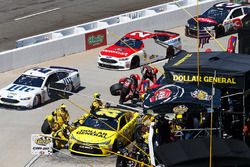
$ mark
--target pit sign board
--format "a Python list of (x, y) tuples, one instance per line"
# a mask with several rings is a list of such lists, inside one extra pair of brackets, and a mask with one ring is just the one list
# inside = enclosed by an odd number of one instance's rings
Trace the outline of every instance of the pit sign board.
[(52, 150), (53, 146), (52, 135), (38, 134), (32, 134), (31, 137), (31, 154), (34, 155), (39, 155), (43, 154), (44, 155), (52, 155), (53, 149)]

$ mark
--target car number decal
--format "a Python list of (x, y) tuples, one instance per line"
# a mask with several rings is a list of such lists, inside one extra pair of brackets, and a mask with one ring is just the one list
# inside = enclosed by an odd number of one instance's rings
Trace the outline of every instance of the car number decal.
[(35, 68), (32, 70), (40, 72), (44, 74), (45, 74), (51, 71), (50, 69), (44, 68)]
[(99, 110), (101, 111), (97, 111), (96, 114), (96, 115), (103, 116), (103, 115), (108, 117), (115, 118), (121, 113), (120, 111), (116, 110), (109, 111), (105, 110)]

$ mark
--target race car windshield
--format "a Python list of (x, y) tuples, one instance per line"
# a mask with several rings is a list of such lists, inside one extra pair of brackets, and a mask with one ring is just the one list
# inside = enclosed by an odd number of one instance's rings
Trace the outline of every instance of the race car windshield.
[(114, 44), (117, 46), (127, 47), (131, 47), (135, 49), (139, 49), (141, 47), (142, 43), (142, 41), (130, 38), (125, 37), (123, 38)]
[(90, 127), (103, 130), (110, 130), (114, 131), (114, 129), (116, 130), (117, 128), (117, 124), (118, 126), (117, 120), (113, 119), (103, 118), (99, 117), (98, 119), (94, 118), (96, 117), (90, 116), (84, 121), (83, 126), (85, 126)]
[(225, 9), (221, 8), (211, 7), (213, 8), (208, 9), (202, 16), (213, 19), (214, 20), (220, 23), (220, 22), (224, 22), (223, 21), (227, 16), (229, 13), (229, 11)]
[(44, 79), (43, 77), (39, 77), (26, 75), (21, 75), (19, 78), (14, 81), (14, 84), (24, 85), (28, 86), (37, 87), (41, 87), (43, 83)]

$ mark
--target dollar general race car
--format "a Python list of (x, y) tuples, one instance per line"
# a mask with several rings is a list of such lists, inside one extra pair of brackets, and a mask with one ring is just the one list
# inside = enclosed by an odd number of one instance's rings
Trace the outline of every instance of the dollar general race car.
[(155, 31), (154, 33), (143, 31), (134, 31), (127, 34), (114, 44), (106, 48), (99, 53), (98, 62), (98, 66), (102, 68), (107, 68), (111, 69), (124, 70), (132, 69), (144, 64), (148, 64), (148, 63), (167, 58), (173, 56), (179, 52), (182, 46), (181, 42), (180, 35), (176, 33), (165, 31)]
[(196, 19), (199, 23), (199, 30), (200, 36), (210, 36), (207, 32), (207, 31), (216, 38), (226, 33), (230, 33), (234, 32), (238, 29), (243, 27), (243, 18), (248, 14), (250, 14), (250, 7), (248, 6), (244, 6), (240, 4), (231, 3), (227, 3), (221, 2), (223, 3), (218, 3), (214, 5), (201, 15), (197, 17), (197, 16), (188, 20), (185, 31), (187, 37), (188, 36), (193, 37), (197, 37), (197, 24)]
[(69, 143), (69, 149), (72, 153), (88, 155), (101, 156), (107, 156), (111, 154), (110, 150), (111, 151), (116, 152), (121, 146), (125, 146), (133, 140), (133, 136), (139, 115), (138, 113), (133, 112), (116, 108), (105, 108), (98, 111), (92, 112), (92, 114), (89, 114), (85, 120), (82, 125), (77, 128), (70, 134)]
[(80, 78), (79, 73), (77, 69), (56, 66), (52, 66), (48, 68), (33, 68), (26, 71), (12, 83), (5, 87), (0, 90), (0, 104), (8, 105), (13, 106), (32, 108), (39, 106), (40, 104), (44, 103), (50, 99), (48, 92), (48, 86), (53, 83), (62, 83), (66, 85), (66, 91), (73, 91), (77, 90), (80, 86)]

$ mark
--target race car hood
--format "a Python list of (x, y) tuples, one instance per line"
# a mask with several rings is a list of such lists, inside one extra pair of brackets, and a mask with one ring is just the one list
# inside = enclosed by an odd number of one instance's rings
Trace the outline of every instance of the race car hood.
[(196, 18), (199, 22), (199, 25), (200, 29), (205, 28), (203, 27), (208, 27), (218, 25), (218, 23), (214, 20), (210, 18), (205, 17), (201, 15), (200, 16), (192, 18), (188, 20), (188, 23), (190, 26), (197, 27), (197, 22), (195, 20)]
[(0, 90), (0, 93), (1, 97), (10, 98), (15, 98), (26, 97), (30, 97), (31, 95), (35, 95), (40, 89), (40, 88), (28, 86), (15, 84), (11, 84), (7, 86)]
[(138, 51), (138, 49), (134, 49), (127, 47), (125, 47), (113, 45), (111, 46), (106, 48), (99, 53), (104, 56), (109, 56), (119, 58), (124, 58), (129, 56), (134, 53)]
[(81, 126), (74, 130), (71, 135), (71, 139), (73, 138), (81, 142), (90, 143), (101, 143), (108, 140), (117, 132), (109, 130), (104, 130), (92, 128), (84, 126)]

